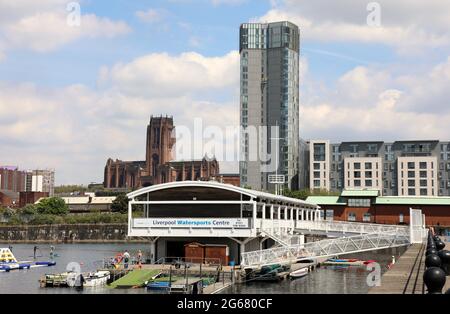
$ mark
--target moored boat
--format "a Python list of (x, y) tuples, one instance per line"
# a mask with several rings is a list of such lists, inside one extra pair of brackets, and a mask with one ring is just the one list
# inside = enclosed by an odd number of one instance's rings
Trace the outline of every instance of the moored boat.
[(110, 277), (110, 272), (108, 271), (98, 271), (94, 273), (89, 273), (85, 276), (84, 277), (85, 281), (84, 286), (89, 287), (99, 286), (106, 285), (108, 280)]
[(364, 261), (363, 261), (356, 259), (329, 259), (322, 264), (327, 265), (339, 265), (356, 266), (362, 266)]
[(295, 279), (304, 277), (308, 275), (308, 268), (302, 268), (300, 269), (299, 269), (290, 273), (289, 276), (291, 279)]
[[(58, 274), (47, 274), (39, 279), (41, 287), (77, 287), (81, 286), (81, 278), (79, 273), (73, 272), (66, 272)], [(93, 287), (106, 285), (110, 275), (110, 271), (99, 271), (95, 272), (87, 273), (82, 274), (84, 279), (83, 284), (84, 287)]]

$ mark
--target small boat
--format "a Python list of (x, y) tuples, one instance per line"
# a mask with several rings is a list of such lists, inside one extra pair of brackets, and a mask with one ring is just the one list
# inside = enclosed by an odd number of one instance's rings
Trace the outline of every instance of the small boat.
[[(58, 274), (47, 274), (39, 280), (41, 287), (76, 287), (81, 286), (80, 279), (80, 274), (75, 272), (70, 271)], [(110, 277), (110, 271), (96, 271), (98, 272), (86, 273), (82, 274), (84, 279), (83, 287), (93, 287), (106, 285), (108, 280)]]
[(327, 265), (339, 265), (356, 266), (360, 266), (364, 265), (364, 261), (356, 259), (329, 259), (322, 264)]
[(68, 287), (68, 277), (73, 273), (71, 272), (63, 272), (65, 273), (55, 274), (47, 274), (39, 279), (40, 286), (43, 288), (46, 287)]
[(110, 272), (108, 271), (98, 271), (94, 273), (88, 273), (88, 274), (84, 276), (85, 281), (84, 286), (87, 287), (92, 287), (106, 285), (108, 280), (110, 277)]
[(147, 284), (147, 289), (152, 290), (166, 290), (170, 288), (170, 282), (168, 281), (160, 281), (158, 282), (151, 282)]
[(290, 273), (289, 276), (291, 279), (295, 279), (304, 277), (308, 275), (308, 268), (302, 268), (300, 269), (299, 269)]

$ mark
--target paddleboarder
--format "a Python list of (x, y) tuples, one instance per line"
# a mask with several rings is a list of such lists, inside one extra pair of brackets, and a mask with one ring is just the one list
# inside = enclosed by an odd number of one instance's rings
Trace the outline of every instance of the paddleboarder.
[(35, 260), (36, 258), (36, 254), (38, 247), (39, 246), (34, 246), (33, 251), (33, 256)]

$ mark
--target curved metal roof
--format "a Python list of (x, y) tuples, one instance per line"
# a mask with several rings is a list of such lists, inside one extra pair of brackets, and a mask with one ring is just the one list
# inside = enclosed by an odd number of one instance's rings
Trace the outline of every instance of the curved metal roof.
[(131, 192), (126, 195), (130, 198), (134, 198), (141, 195), (160, 190), (167, 189), (182, 187), (195, 187), (214, 188), (226, 190), (246, 195), (252, 198), (256, 198), (265, 199), (269, 200), (295, 204), (300, 205), (305, 205), (317, 208), (320, 208), (317, 205), (298, 199), (283, 196), (279, 195), (275, 195), (270, 193), (259, 191), (238, 187), (230, 184), (225, 184), (214, 181), (176, 181), (178, 182), (173, 182), (155, 185), (147, 187)]

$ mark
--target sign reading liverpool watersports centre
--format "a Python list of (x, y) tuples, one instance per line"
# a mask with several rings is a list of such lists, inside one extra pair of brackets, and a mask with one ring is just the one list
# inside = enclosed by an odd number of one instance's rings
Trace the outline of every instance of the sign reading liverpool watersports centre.
[(249, 228), (249, 223), (248, 219), (230, 218), (137, 218), (133, 220), (133, 224), (134, 228), (236, 228)]

